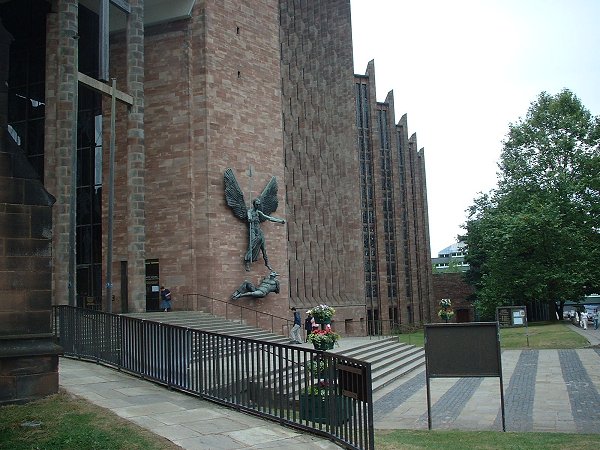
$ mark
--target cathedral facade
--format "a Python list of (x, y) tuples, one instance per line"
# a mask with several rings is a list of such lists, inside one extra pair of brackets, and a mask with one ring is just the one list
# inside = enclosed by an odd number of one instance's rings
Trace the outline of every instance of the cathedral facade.
[[(0, 0), (0, 19), (11, 38), (5, 137), (21, 148), (55, 202), (52, 208), (52, 303), (101, 308), (115, 313), (158, 309), (158, 287), (163, 284), (173, 292), (175, 309), (198, 309), (203, 299), (245, 306), (287, 319), (292, 305), (302, 311), (323, 303), (336, 307), (335, 330), (348, 335), (378, 334), (391, 324), (417, 324), (431, 321), (432, 290), (424, 154), (408, 131), (406, 115), (396, 124), (392, 92), (381, 103), (376, 100), (374, 62), (369, 63), (365, 75), (354, 75), (350, 1), (229, 0), (152, 0)], [(234, 214), (225, 197), (224, 172), (231, 168), (248, 209), (275, 177), (278, 205), (271, 215), (286, 223), (264, 220), (259, 225), (265, 247), (246, 265), (252, 225)], [(232, 294), (243, 281), (255, 283), (276, 271), (280, 290), (260, 298), (232, 299)]]

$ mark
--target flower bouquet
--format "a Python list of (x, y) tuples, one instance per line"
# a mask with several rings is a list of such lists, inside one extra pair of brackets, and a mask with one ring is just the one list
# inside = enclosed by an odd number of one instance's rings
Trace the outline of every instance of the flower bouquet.
[(307, 315), (308, 314), (312, 315), (315, 319), (316, 323), (330, 323), (333, 316), (335, 312), (334, 308), (324, 304), (321, 304), (307, 311)]
[(328, 329), (326, 330), (316, 330), (311, 333), (308, 337), (308, 341), (312, 343), (315, 349), (324, 350), (333, 349), (335, 343), (340, 339), (340, 335)]
[(450, 299), (443, 299), (440, 301), (440, 305), (441, 309), (438, 312), (438, 316), (446, 321), (446, 322), (453, 317), (454, 313)]

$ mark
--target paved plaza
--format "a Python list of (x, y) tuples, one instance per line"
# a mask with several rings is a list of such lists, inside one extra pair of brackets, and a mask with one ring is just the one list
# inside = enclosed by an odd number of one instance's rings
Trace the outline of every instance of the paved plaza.
[[(571, 350), (510, 350), (502, 352), (506, 431), (535, 431), (600, 433), (600, 348)], [(432, 429), (487, 430), (502, 430), (500, 377), (486, 378), (434, 378), (430, 380)], [(375, 396), (374, 409), (376, 429), (428, 429), (426, 382), (425, 371), (420, 370), (398, 385), (386, 389)]]
[[(282, 449), (303, 446), (320, 449), (340, 448), (332, 442), (171, 390), (136, 377), (91, 363), (61, 357), (60, 362), (60, 386), (67, 391), (80, 396), (160, 435), (187, 449)], [(592, 347), (573, 350), (505, 350), (502, 354), (506, 431), (539, 431), (581, 433), (600, 433), (600, 330), (572, 328), (590, 340)], [(436, 378), (431, 380), (432, 429), (489, 430), (502, 430), (500, 378)], [(427, 429), (427, 403), (425, 371), (422, 367), (374, 394), (375, 429)]]
[[(586, 330), (571, 325), (572, 329), (587, 338), (591, 347), (574, 350), (502, 350), (502, 366), (504, 393), (506, 431), (539, 431), (581, 433), (600, 433), (600, 330), (594, 330), (592, 325)], [(432, 378), (430, 382), (432, 429), (489, 430), (502, 430), (500, 383), (499, 377), (487, 378)], [(400, 383), (377, 392), (374, 399), (375, 429), (428, 429), (426, 381), (424, 368), (408, 375)]]

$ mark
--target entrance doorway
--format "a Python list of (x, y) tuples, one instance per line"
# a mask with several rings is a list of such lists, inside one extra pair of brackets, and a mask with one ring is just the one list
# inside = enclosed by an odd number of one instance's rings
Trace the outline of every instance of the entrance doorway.
[(463, 323), (470, 322), (470, 318), (469, 309), (457, 309), (456, 312), (456, 322), (459, 323)]
[(160, 291), (159, 284), (159, 262), (158, 258), (153, 260), (146, 260), (145, 269), (146, 297), (146, 311), (159, 311), (159, 306)]

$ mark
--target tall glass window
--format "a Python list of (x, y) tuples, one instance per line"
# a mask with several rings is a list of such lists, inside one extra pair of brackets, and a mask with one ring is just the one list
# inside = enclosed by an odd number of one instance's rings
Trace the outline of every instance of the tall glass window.
[[(76, 240), (77, 300), (78, 306), (91, 305), (100, 306), (102, 302), (102, 146), (102, 100), (101, 95), (80, 84), (79, 88), (77, 152), (78, 163), (77, 172), (77, 219)], [(97, 14), (80, 5), (79, 10), (79, 71), (93, 77), (98, 77), (98, 43), (99, 19)]]
[(44, 173), (44, 134), (45, 102), (46, 16), (50, 9), (49, 3), (43, 0), (14, 0), (0, 4), (0, 18), (4, 26), (14, 39), (10, 47), (8, 87), (8, 109), (7, 113), (9, 144), (18, 146), (23, 152), (42, 181)]

